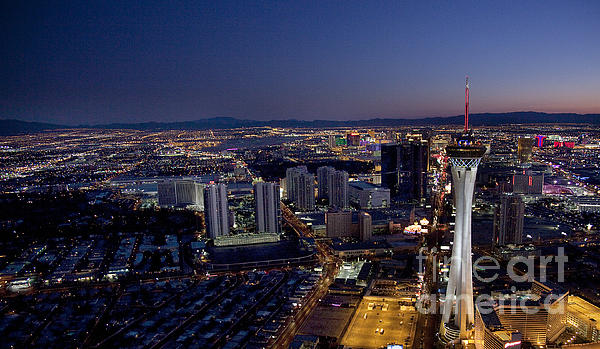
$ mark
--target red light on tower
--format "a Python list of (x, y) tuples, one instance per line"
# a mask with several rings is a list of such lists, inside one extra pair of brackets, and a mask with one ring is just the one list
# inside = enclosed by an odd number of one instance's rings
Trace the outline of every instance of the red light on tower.
[(465, 96), (465, 128), (464, 130), (466, 134), (468, 131), (468, 127), (469, 107), (469, 79), (467, 75), (466, 79)]

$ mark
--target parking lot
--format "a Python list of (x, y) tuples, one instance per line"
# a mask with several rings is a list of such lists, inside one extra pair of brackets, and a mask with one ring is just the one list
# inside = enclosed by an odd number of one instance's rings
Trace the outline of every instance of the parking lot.
[(379, 348), (391, 343), (402, 344), (406, 349), (411, 347), (418, 314), (412, 307), (404, 307), (399, 305), (397, 300), (384, 298), (365, 297), (361, 302), (341, 342), (342, 345), (354, 348)]

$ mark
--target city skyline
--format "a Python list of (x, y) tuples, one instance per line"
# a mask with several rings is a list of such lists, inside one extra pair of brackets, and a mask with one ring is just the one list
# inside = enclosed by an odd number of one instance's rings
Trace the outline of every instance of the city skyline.
[(600, 89), (599, 3), (588, 1), (502, 2), (461, 0), (454, 2), (357, 2), (240, 1), (108, 2), (1, 4), (6, 44), (2, 46), (0, 105), (0, 327), (2, 346), (11, 348), (416, 349), (592, 349), (600, 347)]
[[(594, 124), (561, 125), (519, 124), (472, 128), (464, 135), (462, 126), (432, 125), (421, 126), (337, 128), (256, 127), (194, 130), (66, 129), (0, 137), (2, 188), (0, 195), (0, 244), (4, 257), (0, 262), (0, 293), (7, 299), (0, 321), (7, 344), (16, 347), (99, 346), (168, 348), (173, 346), (272, 348), (329, 348), (345, 346), (377, 349), (398, 344), (407, 349), (431, 349), (439, 340), (457, 343), (460, 338), (479, 349), (562, 346), (600, 342), (600, 274), (592, 267), (600, 264), (600, 173), (597, 158), (600, 147), (600, 133)], [(412, 195), (392, 195), (390, 187), (420, 190)], [(541, 268), (515, 262), (526, 257)], [(398, 186), (401, 176), (417, 185)], [(523, 306), (537, 314), (523, 318)], [(519, 204), (509, 207), (506, 197), (516, 198)], [(551, 310), (564, 307), (555, 317)], [(454, 317), (445, 308), (456, 308)]]
[(600, 109), (597, 99), (600, 52), (594, 34), (600, 31), (600, 6), (593, 2), (532, 2), (524, 3), (458, 2), (450, 4), (418, 3), (383, 3), (367, 6), (357, 3), (311, 5), (285, 2), (274, 4), (243, 2), (202, 3), (184, 2), (178, 5), (123, 4), (49, 5), (5, 4), (3, 12), (8, 42), (3, 51), (3, 84), (1, 117), (72, 125), (154, 121), (187, 121), (222, 116), (261, 120), (302, 119), (354, 120), (379, 117), (396, 118), (458, 115), (462, 112), (460, 82), (467, 74), (471, 76), (477, 102), (472, 107), (472, 113), (529, 110), (552, 112), (598, 113)]

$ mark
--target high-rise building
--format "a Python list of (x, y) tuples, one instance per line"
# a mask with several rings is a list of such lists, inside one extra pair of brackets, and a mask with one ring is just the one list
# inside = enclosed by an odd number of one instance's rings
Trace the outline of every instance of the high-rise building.
[(158, 202), (160, 206), (181, 206), (194, 205), (202, 209), (204, 208), (203, 191), (205, 185), (193, 180), (168, 180), (159, 182), (157, 186), (158, 190)]
[[(478, 143), (472, 136), (468, 129), (468, 81), (467, 79), (465, 117), (465, 133), (455, 137), (453, 144), (446, 147), (446, 153), (450, 159), (453, 191), (456, 212), (455, 217), (455, 228), (449, 277), (443, 306), (442, 321), (440, 329), (440, 338), (447, 342), (453, 341), (457, 339), (468, 339), (470, 335), (475, 321), (474, 314), (472, 274), (471, 231), (472, 203), (477, 169), (482, 157), (486, 153), (486, 148)], [(453, 312), (455, 319), (450, 319)]]
[(518, 139), (518, 160), (520, 164), (529, 164), (531, 161), (533, 147), (536, 142), (534, 138), (528, 138), (522, 137)]
[(327, 237), (331, 238), (342, 237), (348, 237), (352, 236), (352, 212), (348, 211), (328, 211), (325, 216), (326, 231)]
[(225, 184), (211, 184), (206, 186), (204, 193), (204, 208), (206, 227), (207, 237), (213, 239), (219, 236), (223, 236), (228, 235), (230, 230), (229, 214), (227, 196), (227, 189)]
[(328, 194), (329, 206), (335, 208), (344, 209), (348, 207), (348, 180), (349, 176), (346, 171), (332, 171), (328, 173), (328, 179), (327, 183), (328, 187), (327, 192)]
[(303, 211), (311, 211), (315, 209), (315, 181), (313, 173), (308, 173), (306, 166), (297, 166), (299, 167), (288, 168), (286, 172), (286, 188), (287, 198), (294, 203), (296, 209)]
[(322, 166), (317, 169), (317, 185), (318, 193), (317, 197), (320, 199), (328, 199), (328, 186), (329, 174), (336, 170), (330, 166)]
[(280, 196), (280, 188), (279, 184), (275, 183), (258, 182), (254, 184), (255, 214), (256, 232), (265, 233), (281, 233), (281, 219)]
[(337, 135), (329, 135), (328, 138), (328, 144), (329, 148), (333, 148), (337, 147), (336, 136)]
[(398, 190), (398, 145), (395, 143), (387, 143), (381, 145), (381, 182), (382, 186), (389, 189), (392, 196), (395, 196)]
[(175, 187), (177, 199), (178, 204), (192, 204), (197, 202), (197, 198), (196, 183), (190, 180), (184, 180), (180, 181), (175, 181)]
[(359, 133), (353, 132), (347, 134), (347, 145), (350, 146), (359, 146), (361, 137)]
[(402, 200), (418, 200), (427, 197), (427, 175), (429, 168), (429, 143), (427, 139), (422, 140), (412, 140), (397, 144), (382, 144), (381, 149), (381, 181), (383, 186), (390, 189), (392, 197)]
[(158, 194), (158, 204), (161, 206), (173, 206), (177, 205), (177, 200), (174, 182), (172, 181), (162, 181), (157, 184)]
[(518, 194), (542, 194), (543, 190), (544, 177), (543, 173), (535, 173), (530, 169), (521, 169), (523, 170), (514, 174), (512, 180), (513, 193)]
[(366, 212), (360, 212), (359, 217), (359, 236), (361, 241), (366, 241), (371, 239), (372, 235), (372, 218), (370, 214)]
[(524, 216), (524, 210), (525, 206), (521, 196), (517, 195), (506, 195), (501, 196), (500, 201), (495, 207), (493, 231), (493, 246), (503, 246), (507, 244), (522, 244)]
[(299, 179), (300, 175), (304, 173), (308, 173), (307, 166), (298, 166), (296, 167), (289, 168), (286, 170), (285, 187), (285, 191), (287, 199), (293, 202), (297, 200), (299, 195), (298, 191)]

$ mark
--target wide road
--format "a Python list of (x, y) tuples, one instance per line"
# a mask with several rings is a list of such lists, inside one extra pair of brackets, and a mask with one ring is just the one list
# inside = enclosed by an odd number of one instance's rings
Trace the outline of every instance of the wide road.
[(439, 296), (437, 292), (439, 287), (437, 264), (443, 256), (437, 252), (440, 250), (440, 232), (437, 226), (437, 222), (445, 222), (449, 213), (445, 209), (444, 197), (446, 182), (451, 179), (446, 174), (447, 159), (442, 153), (439, 158), (443, 160), (439, 168), (442, 174), (438, 183), (433, 189), (435, 199), (433, 205), (433, 225), (432, 230), (425, 240), (427, 247), (426, 252), (425, 267), (423, 281), (422, 295), (427, 295), (431, 296), (435, 303), (427, 302), (423, 305), (424, 308), (431, 309), (431, 314), (425, 314), (420, 312), (417, 321), (417, 329), (413, 343), (413, 348), (418, 349), (432, 349), (435, 344), (435, 339), (441, 322)]
[[(272, 348), (287, 348), (308, 317), (308, 316), (319, 303), (319, 300), (323, 298), (327, 293), (329, 287), (333, 281), (338, 267), (341, 263), (340, 259), (334, 255), (330, 247), (326, 244), (319, 241), (315, 241), (315, 245), (320, 263), (323, 267), (323, 274), (321, 279), (302, 306), (288, 323), (282, 333), (273, 344)], [(283, 203), (281, 203), (282, 215), (285, 221), (292, 227), (299, 237), (314, 238), (314, 236), (308, 227)]]

